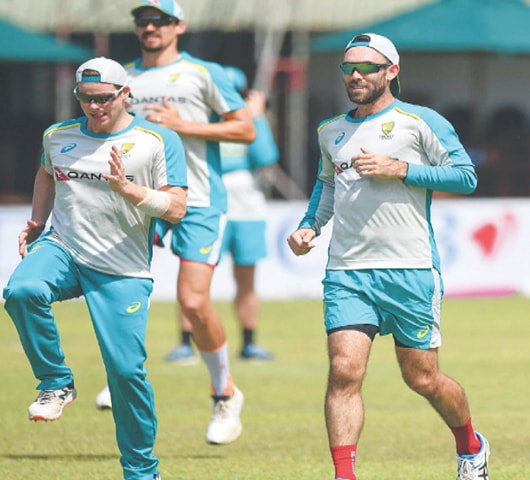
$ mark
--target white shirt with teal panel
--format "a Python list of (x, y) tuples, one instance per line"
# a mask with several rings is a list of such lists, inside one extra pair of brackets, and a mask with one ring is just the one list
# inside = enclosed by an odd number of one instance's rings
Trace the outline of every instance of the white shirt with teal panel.
[(43, 134), (42, 162), (46, 170), (55, 179), (55, 200), (51, 222), (52, 232), (50, 238), (58, 241), (69, 250), (77, 261), (103, 273), (114, 275), (151, 278), (150, 265), (152, 249), (152, 219), (110, 188), (110, 183), (101, 175), (110, 173), (109, 161), (112, 144), (121, 148), (127, 178), (134, 183), (156, 190), (166, 185), (186, 187), (186, 164), (184, 148), (178, 135), (174, 132), (137, 117), (124, 130), (111, 134), (97, 134), (86, 129), (86, 116), (50, 126)]
[[(221, 115), (245, 107), (245, 103), (220, 65), (202, 60), (182, 51), (179, 57), (175, 62), (164, 66), (148, 68), (141, 67), (139, 59), (125, 65), (129, 78), (129, 84), (134, 97), (129, 99), (130, 105), (129, 110), (144, 117), (150, 113), (144, 106), (151, 103), (162, 105), (164, 96), (174, 108), (176, 108), (182, 118), (189, 121), (205, 123), (219, 121)], [(182, 136), (186, 151), (188, 166), (188, 206), (197, 207), (207, 207), (214, 206), (226, 213), (227, 207), (226, 191), (221, 179), (221, 168), (218, 142), (212, 142), (196, 138)]]
[[(473, 164), (450, 123), (433, 110), (395, 100), (389, 107), (374, 115), (358, 119), (352, 117), (353, 112), (348, 112), (323, 121), (318, 128), (318, 137), (321, 153), (318, 176), (306, 214), (300, 225), (318, 231), (334, 216), (327, 269), (435, 268), (440, 272), (440, 261), (433, 234), (430, 215), (432, 192), (437, 191), (469, 194), (475, 190), (477, 179)], [(352, 165), (351, 158), (361, 153), (361, 148), (407, 162), (409, 172), (404, 180), (360, 177)]]
[(229, 221), (264, 221), (266, 217), (266, 199), (259, 185), (256, 173), (259, 169), (272, 165), (279, 160), (279, 151), (276, 145), (272, 131), (266, 117), (260, 117), (253, 119), (256, 130), (256, 140), (249, 145), (229, 142), (221, 142), (220, 146), (221, 154), (221, 162), (223, 174), (223, 180), (228, 192), (228, 212), (227, 217)]

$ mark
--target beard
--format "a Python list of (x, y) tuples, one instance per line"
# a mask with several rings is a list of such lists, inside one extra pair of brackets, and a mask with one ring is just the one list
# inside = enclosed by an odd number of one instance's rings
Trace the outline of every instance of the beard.
[(368, 105), (373, 103), (382, 96), (385, 92), (387, 87), (385, 81), (374, 82), (373, 84), (368, 84), (369, 88), (368, 91), (359, 91), (347, 89), (347, 93), (349, 98), (352, 103), (359, 105)]
[(163, 48), (162, 46), (152, 47), (148, 47), (144, 45), (146, 44), (142, 44), (142, 47), (141, 47), (143, 51), (150, 53), (158, 52), (163, 50)]
[(154, 42), (158, 45), (156, 46), (148, 46), (147, 41), (148, 43), (150, 38), (157, 38), (155, 34), (149, 33), (144, 33), (140, 39), (140, 42), (142, 50), (146, 52), (151, 53), (158, 52), (163, 50), (163, 46), (161, 42)]

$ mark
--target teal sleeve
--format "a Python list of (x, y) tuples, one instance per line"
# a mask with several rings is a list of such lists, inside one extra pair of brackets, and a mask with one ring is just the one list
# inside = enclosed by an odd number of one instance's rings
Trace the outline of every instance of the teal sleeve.
[(250, 168), (253, 170), (265, 167), (273, 164), (277, 162), (279, 158), (279, 150), (275, 142), (273, 134), (266, 117), (254, 118), (254, 123), (256, 130), (256, 139), (249, 147), (248, 152), (248, 156), (250, 163)]
[(319, 165), (319, 173), (310, 198), (309, 204), (303, 219), (299, 224), (297, 228), (312, 228), (319, 236), (322, 227), (326, 225), (333, 215), (334, 199), (334, 183), (322, 180), (320, 177), (320, 173), (322, 169), (322, 159)]

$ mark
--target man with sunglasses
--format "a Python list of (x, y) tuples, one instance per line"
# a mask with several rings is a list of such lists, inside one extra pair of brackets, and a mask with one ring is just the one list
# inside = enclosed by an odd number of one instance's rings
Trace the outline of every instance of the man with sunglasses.
[[(131, 91), (124, 68), (113, 60), (100, 57), (87, 61), (77, 69), (74, 93), (85, 116), (50, 126), (44, 133), (41, 165), (35, 181), (31, 218), (19, 236), (19, 251), (23, 259), (12, 275), (4, 291), (5, 307), (14, 322), (35, 376), (40, 380), (38, 397), (29, 407), (29, 419), (36, 421), (52, 421), (60, 418), (64, 408), (76, 398), (73, 373), (66, 364), (51, 306), (54, 302), (84, 296), (100, 348), (112, 397), (117, 440), (125, 480), (155, 480), (160, 478), (157, 468), (158, 460), (153, 454), (157, 425), (152, 387), (146, 377), (145, 361), (147, 357), (144, 346), (150, 294), (153, 284), (150, 268), (155, 217), (177, 224), (185, 214), (187, 190), (186, 163), (183, 145), (176, 133), (128, 113), (126, 107)], [(51, 213), (51, 228), (41, 235)]]
[(158, 224), (160, 239), (171, 228), (172, 232), (171, 249), (181, 259), (177, 282), (177, 296), (180, 309), (191, 322), (194, 340), (209, 371), (214, 409), (204, 437), (209, 444), (227, 444), (237, 439), (242, 431), (240, 416), (244, 400), (243, 393), (235, 386), (229, 367), (228, 348), (225, 331), (219, 316), (212, 306), (210, 290), (214, 269), (219, 260), (222, 237), (226, 221), (227, 195), (222, 181), (219, 148), (219, 141), (250, 143), (255, 139), (255, 130), (251, 116), (242, 99), (220, 65), (198, 59), (178, 49), (178, 39), (186, 30), (183, 10), (174, 0), (143, 0), (131, 10), (142, 50), (142, 57), (125, 66), (135, 95), (130, 101), (129, 111), (178, 132), (182, 137), (186, 151), (189, 191), (186, 215), (176, 228), (163, 221)]
[(399, 101), (399, 55), (393, 43), (383, 36), (370, 33), (356, 36), (347, 44), (341, 69), (348, 97), (357, 107), (321, 123), (317, 129), (321, 154), (318, 178), (305, 216), (296, 231), (288, 237), (288, 244), (296, 255), (306, 254), (315, 246), (312, 242), (326, 223), (334, 216), (327, 268), (324, 280), (324, 320), (327, 333), (330, 366), (325, 406), (326, 424), (336, 480), (355, 480), (356, 451), (364, 420), (364, 411), (361, 391), (372, 343), (376, 335), (392, 334), (399, 366), (407, 386), (428, 400), (455, 436), (458, 466), (457, 480), (487, 480), (488, 441), (474, 430), (466, 394), (459, 384), (438, 369), (438, 349), (441, 344), (440, 315), (443, 284), (440, 275), (440, 263), (430, 222), (430, 207), (433, 190), (470, 195), (476, 187), (477, 179), (473, 165), (451, 125), (433, 110)]

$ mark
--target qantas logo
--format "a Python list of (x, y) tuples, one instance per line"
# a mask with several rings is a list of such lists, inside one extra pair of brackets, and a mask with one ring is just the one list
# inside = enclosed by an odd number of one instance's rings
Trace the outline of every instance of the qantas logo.
[(168, 97), (160, 96), (153, 96), (149, 97), (145, 97), (141, 98), (137, 97), (131, 98), (129, 100), (130, 107), (134, 107), (149, 104), (156, 104), (163, 105), (163, 98), (167, 98), (168, 102), (172, 104), (183, 104), (187, 103), (187, 99), (184, 97), (178, 97), (166, 96)]
[(346, 170), (352, 168), (354, 168), (354, 162), (350, 162), (352, 161), (348, 162), (343, 162), (339, 164), (335, 164), (335, 171), (337, 174), (341, 174), (342, 173)]
[(54, 167), (54, 171), (56, 180), (59, 181), (68, 181), (71, 179), (66, 175), (64, 174), (60, 168), (56, 167)]
[[(73, 170), (63, 170), (58, 167), (54, 167), (55, 178), (58, 182), (62, 181), (79, 180), (103, 181), (105, 182), (108, 181), (104, 178), (102, 173), (86, 172), (81, 172)], [(134, 175), (126, 175), (126, 178), (130, 181), (134, 181)]]

